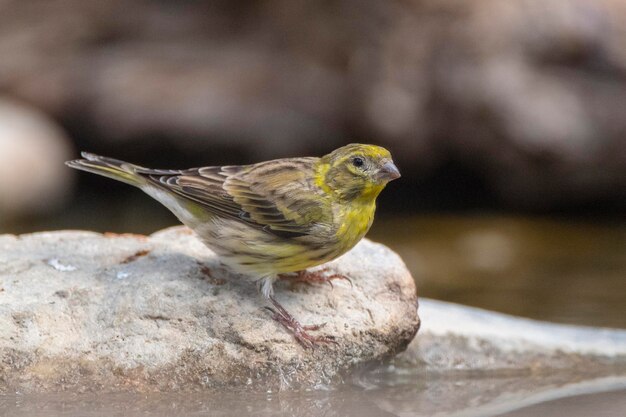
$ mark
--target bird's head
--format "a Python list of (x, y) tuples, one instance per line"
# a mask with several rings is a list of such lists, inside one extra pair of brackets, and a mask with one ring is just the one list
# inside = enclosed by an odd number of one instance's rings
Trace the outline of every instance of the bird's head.
[(344, 199), (348, 200), (361, 199), (375, 199), (388, 182), (400, 177), (400, 172), (393, 162), (389, 151), (379, 146), (360, 144), (350, 144), (337, 149), (321, 158), (321, 176), (323, 184)]

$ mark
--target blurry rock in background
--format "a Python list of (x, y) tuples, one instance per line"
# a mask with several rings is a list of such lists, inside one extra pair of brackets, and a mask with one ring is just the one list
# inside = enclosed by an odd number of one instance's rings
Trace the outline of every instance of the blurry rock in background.
[(25, 100), (56, 118), (71, 134), (78, 147), (125, 157), (138, 157), (151, 164), (166, 163), (175, 152), (189, 163), (233, 163), (304, 154), (320, 154), (351, 140), (384, 144), (396, 155), (405, 179), (417, 185), (425, 179), (452, 176), (440, 192), (455, 196), (465, 187), (462, 180), (466, 173), (497, 197), (498, 204), (516, 208), (548, 210), (562, 207), (608, 205), (626, 208), (626, 2), (618, 0), (476, 1), (415, 0), (411, 1), (339, 0), (318, 3), (303, 0), (243, 1), (105, 1), (63, 0), (31, 1), (5, 0), (0, 7), (0, 92)]
[(10, 218), (25, 217), (54, 209), (66, 200), (72, 183), (70, 174), (63, 164), (72, 154), (69, 140), (56, 123), (36, 109), (0, 97), (0, 224)]

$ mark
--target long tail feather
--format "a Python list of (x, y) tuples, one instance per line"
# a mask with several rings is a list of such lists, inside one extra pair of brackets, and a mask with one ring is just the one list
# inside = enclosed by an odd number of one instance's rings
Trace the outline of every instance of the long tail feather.
[(145, 179), (137, 173), (137, 169), (141, 169), (141, 167), (119, 160), (107, 157), (97, 155), (85, 152), (80, 153), (84, 159), (79, 159), (66, 162), (69, 167), (93, 173), (124, 182), (128, 184), (140, 187), (146, 183)]

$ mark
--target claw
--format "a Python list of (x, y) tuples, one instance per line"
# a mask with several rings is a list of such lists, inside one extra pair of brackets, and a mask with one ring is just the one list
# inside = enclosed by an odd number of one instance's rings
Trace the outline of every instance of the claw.
[(266, 306), (265, 308), (272, 313), (272, 317), (293, 333), (297, 341), (305, 348), (314, 349), (319, 343), (331, 343), (338, 344), (332, 336), (314, 336), (307, 333), (307, 331), (315, 331), (320, 329), (326, 325), (326, 322), (318, 325), (302, 325), (270, 295), (269, 300), (273, 303), (274, 308)]
[(334, 286), (331, 280), (338, 279), (342, 279), (348, 281), (352, 289), (354, 286), (352, 280), (348, 277), (344, 275), (336, 273), (333, 273), (329, 275), (325, 274), (329, 271), (328, 267), (320, 270), (311, 272), (305, 270), (295, 273), (295, 277), (291, 274), (282, 274), (278, 277), (282, 279), (287, 279), (293, 282), (318, 283), (319, 282), (324, 283), (328, 283), (334, 290)]
[(326, 324), (325, 322), (318, 325), (304, 325), (301, 327), (305, 330), (310, 331), (315, 331), (320, 329), (326, 326), (327, 322)]
[(348, 277), (344, 275), (343, 277), (342, 275), (343, 279), (344, 279), (348, 281), (351, 287), (352, 290), (354, 287), (352, 280)]

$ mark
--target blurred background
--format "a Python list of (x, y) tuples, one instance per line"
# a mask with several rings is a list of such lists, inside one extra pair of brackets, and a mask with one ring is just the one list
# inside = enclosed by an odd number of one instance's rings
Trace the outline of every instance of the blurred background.
[(288, 156), (320, 155), (349, 142), (376, 143), (390, 149), (403, 175), (380, 195), (378, 218), (370, 235), (401, 253), (416, 278), (419, 294), (535, 318), (571, 323), (626, 327), (626, 4), (621, 0), (340, 0), (318, 1), (292, 0), (150, 0), (0, 0), (0, 234), (59, 229), (149, 233), (177, 222), (169, 212), (137, 190), (109, 180), (70, 170), (62, 164), (83, 149), (158, 168), (247, 163)]

